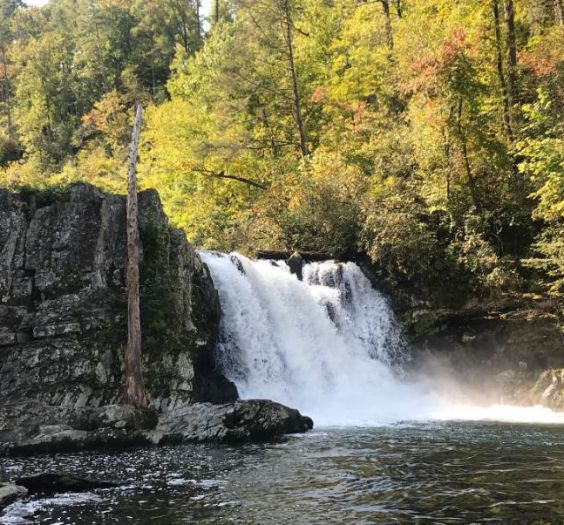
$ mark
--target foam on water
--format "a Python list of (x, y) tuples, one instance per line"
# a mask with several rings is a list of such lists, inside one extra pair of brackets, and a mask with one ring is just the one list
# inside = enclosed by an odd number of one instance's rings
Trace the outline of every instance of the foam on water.
[(235, 382), (242, 398), (268, 398), (297, 408), (314, 419), (317, 425), (353, 425), (372, 426), (406, 420), (453, 419), (492, 419), (508, 421), (564, 422), (564, 416), (539, 407), (520, 408), (497, 405), (487, 408), (453, 404), (402, 379), (401, 364), (404, 358), (404, 348), (391, 310), (385, 297), (374, 288), (356, 264), (330, 261), (305, 265), (301, 282), (283, 261), (251, 260), (235, 253), (229, 255), (203, 251), (200, 256), (208, 266), (220, 296), (222, 310), (221, 335), (217, 350), (219, 364), (228, 378)]
[(5, 525), (24, 525), (38, 523), (33, 517), (39, 512), (52, 507), (78, 505), (102, 501), (101, 497), (93, 493), (65, 493), (60, 495), (53, 497), (30, 500), (17, 501), (6, 507), (0, 519), (0, 524)]
[(548, 408), (539, 405), (523, 407), (499, 404), (488, 406), (466, 405), (451, 405), (433, 414), (434, 419), (449, 420), (462, 420), (475, 421), (486, 420), (519, 423), (533, 423), (564, 424), (564, 413), (552, 411)]

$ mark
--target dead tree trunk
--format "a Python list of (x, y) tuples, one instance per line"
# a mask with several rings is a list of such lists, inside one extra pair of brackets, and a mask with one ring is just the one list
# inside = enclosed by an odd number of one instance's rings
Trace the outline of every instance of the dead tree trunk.
[(128, 301), (128, 344), (125, 359), (125, 376), (128, 402), (137, 408), (145, 408), (148, 404), (148, 400), (144, 385), (142, 373), (141, 352), (140, 296), (139, 285), (139, 243), (138, 206), (136, 173), (137, 153), (141, 122), (142, 106), (138, 105), (136, 111), (129, 156), (128, 165), (127, 227), (127, 242), (128, 256), (127, 279)]
[(197, 37), (198, 43), (201, 43), (202, 37), (202, 31), (201, 10), (201, 0), (196, 0), (196, 21)]

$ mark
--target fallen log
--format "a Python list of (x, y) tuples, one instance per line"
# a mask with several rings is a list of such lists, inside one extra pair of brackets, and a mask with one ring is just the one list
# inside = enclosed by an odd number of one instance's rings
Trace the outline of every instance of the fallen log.
[(304, 262), (317, 262), (326, 260), (335, 259), (332, 255), (326, 252), (302, 251), (298, 251), (294, 252), (290, 251), (274, 250), (260, 250), (255, 253), (255, 257), (259, 259), (286, 260), (296, 253), (300, 255)]

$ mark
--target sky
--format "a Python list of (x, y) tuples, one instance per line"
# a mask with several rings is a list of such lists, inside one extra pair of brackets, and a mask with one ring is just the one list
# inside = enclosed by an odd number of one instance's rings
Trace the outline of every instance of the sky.
[[(203, 0), (202, 3), (202, 10), (204, 14), (208, 14), (211, 6), (211, 0)], [(25, 0), (25, 3), (32, 5), (41, 6), (47, 3), (48, 0)]]

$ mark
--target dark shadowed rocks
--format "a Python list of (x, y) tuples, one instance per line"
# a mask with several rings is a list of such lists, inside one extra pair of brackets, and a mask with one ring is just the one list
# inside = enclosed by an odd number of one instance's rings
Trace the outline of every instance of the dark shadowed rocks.
[(58, 473), (44, 473), (32, 476), (17, 478), (16, 484), (26, 489), (30, 494), (39, 493), (74, 492), (79, 492), (90, 491), (95, 489), (114, 488), (118, 486), (118, 484), (106, 481), (79, 477), (70, 474)]

